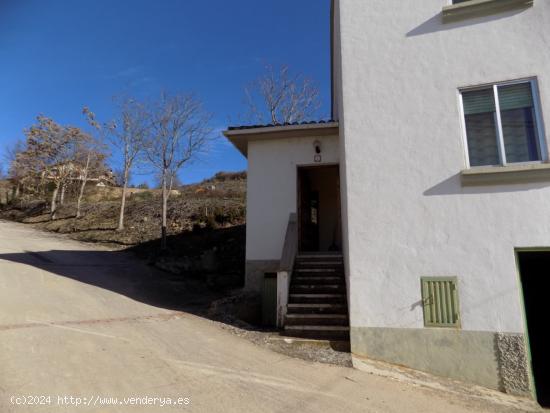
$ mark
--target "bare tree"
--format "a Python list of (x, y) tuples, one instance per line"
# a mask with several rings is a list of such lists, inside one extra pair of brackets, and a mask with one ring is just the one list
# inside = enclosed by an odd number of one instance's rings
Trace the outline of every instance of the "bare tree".
[[(183, 185), (178, 175), (178, 171), (168, 171), (167, 179), (168, 185), (168, 196), (170, 195), (172, 190), (175, 188), (181, 187)], [(158, 171), (155, 175), (156, 189), (162, 189), (162, 171)]]
[(5, 161), (8, 166), (8, 178), (12, 185), (12, 192), (11, 201), (16, 200), (19, 196), (23, 181), (28, 173), (28, 165), (25, 161), (23, 154), (25, 149), (25, 144), (23, 140), (18, 140), (5, 148), (5, 153), (4, 157)]
[(142, 152), (144, 147), (144, 139), (149, 127), (148, 120), (143, 105), (131, 98), (125, 98), (117, 100), (119, 112), (118, 118), (107, 125), (109, 139), (114, 146), (119, 149), (122, 155), (121, 179), (122, 193), (118, 224), (117, 230), (124, 230), (124, 219), (126, 196), (131, 171), (136, 161)]
[[(121, 187), (121, 189), (124, 185), (124, 178), (125, 174), (124, 173), (124, 169), (120, 168), (116, 168), (113, 172), (113, 177), (114, 183), (117, 187)], [(132, 179), (132, 172), (131, 169), (128, 173), (128, 181), (129, 183)]]
[(106, 169), (104, 162), (106, 156), (104, 152), (103, 137), (103, 127), (96, 121), (95, 114), (86, 107), (84, 107), (83, 112), (88, 122), (97, 133), (95, 137), (84, 133), (79, 143), (78, 159), (76, 160), (80, 167), (80, 188), (77, 200), (76, 213), (76, 218), (80, 218), (81, 214), (81, 204), (87, 182), (91, 171), (99, 178), (101, 175), (106, 173)]
[(70, 183), (68, 178), (71, 174), (71, 172), (69, 168), (68, 171), (67, 169), (69, 176), (61, 182), (59, 196), (59, 204), (62, 205), (64, 204), (66, 187)]
[(181, 187), (183, 184), (178, 175), (178, 171), (174, 171), (174, 172), (170, 174), (168, 178), (169, 184), (169, 195), (173, 189)]
[(163, 92), (158, 100), (152, 103), (149, 112), (149, 116), (151, 128), (145, 149), (148, 160), (157, 171), (161, 178), (162, 196), (161, 249), (166, 249), (167, 205), (169, 193), (169, 187), (173, 181), (169, 178), (176, 176), (183, 166), (193, 161), (208, 149), (211, 138), (211, 129), (209, 125), (211, 116), (204, 111), (202, 104), (194, 95), (190, 94), (171, 96)]
[[(81, 183), (79, 192), (77, 200), (76, 213), (76, 218), (80, 218), (81, 214), (81, 203), (84, 193), (88, 178), (88, 175), (92, 159), (92, 149), (90, 147), (84, 148), (85, 154), (84, 159), (85, 159), (83, 163), (79, 155), (79, 160), (82, 166), (80, 176)], [(85, 142), (89, 145), (91, 143)]]
[(284, 65), (277, 69), (270, 65), (266, 65), (264, 74), (249, 84), (245, 89), (245, 102), (249, 109), (248, 120), (262, 123), (283, 124), (308, 121), (317, 119), (321, 105), (318, 86), (311, 80), (299, 74), (291, 74), (289, 67)]
[(75, 162), (78, 151), (79, 143), (82, 139), (83, 133), (79, 128), (68, 126), (69, 127), (61, 126), (51, 119), (41, 115), (37, 117), (37, 123), (25, 131), (27, 138), (27, 147), (24, 153), (25, 158), (31, 160), (35, 174), (44, 176), (46, 180), (54, 181), (54, 189), (52, 194), (50, 211), (51, 219), (55, 219), (57, 211), (57, 198), (60, 188), (65, 187), (70, 181), (75, 172)]

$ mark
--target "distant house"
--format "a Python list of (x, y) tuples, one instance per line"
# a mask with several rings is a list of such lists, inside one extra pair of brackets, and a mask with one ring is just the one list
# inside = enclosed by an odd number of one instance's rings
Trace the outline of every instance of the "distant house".
[[(58, 168), (63, 168), (70, 171), (70, 181), (82, 181), (84, 178), (84, 172), (82, 167), (76, 164), (69, 162), (69, 163), (61, 165), (57, 167), (51, 168), (51, 170), (42, 172), (42, 179), (51, 180), (55, 179), (56, 175), (59, 171), (58, 172)], [(113, 173), (109, 170), (105, 170), (104, 172), (94, 175), (87, 177), (87, 181), (88, 185), (94, 185), (99, 187), (112, 186), (116, 186), (115, 178)]]
[(350, 339), (355, 366), (360, 367), (362, 358), (380, 360), (513, 393), (532, 395), (543, 405), (550, 405), (550, 347), (547, 300), (550, 289), (550, 171), (547, 126), (550, 118), (550, 2), (546, 0), (334, 0), (333, 5), (333, 120), (328, 122), (229, 128), (224, 134), (248, 158), (246, 288), (260, 293), (267, 273), (277, 272), (278, 323), (289, 335)]

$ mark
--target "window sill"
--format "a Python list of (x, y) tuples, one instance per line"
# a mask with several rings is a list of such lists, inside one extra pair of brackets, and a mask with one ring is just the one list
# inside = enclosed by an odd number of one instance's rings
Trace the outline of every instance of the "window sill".
[(538, 163), (534, 164), (523, 164), (502, 166), (476, 167), (461, 171), (461, 180), (462, 186), (471, 186), (494, 185), (540, 182), (550, 182), (550, 163)]
[(533, 6), (534, 0), (471, 0), (466, 2), (445, 6), (442, 11), (443, 23), (448, 23), (470, 18), (486, 16), (512, 10), (528, 8)]

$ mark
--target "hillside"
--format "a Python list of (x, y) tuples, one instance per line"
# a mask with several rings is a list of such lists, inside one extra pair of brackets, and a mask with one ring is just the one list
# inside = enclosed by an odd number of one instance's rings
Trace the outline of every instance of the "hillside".
[[(81, 241), (105, 243), (123, 248), (129, 248), (156, 265), (171, 272), (208, 277), (215, 274), (216, 280), (209, 280), (214, 286), (229, 287), (241, 284), (244, 265), (246, 173), (221, 173), (200, 183), (181, 187), (171, 193), (168, 206), (168, 252), (158, 255), (161, 215), (161, 195), (160, 190), (132, 189), (127, 199), (124, 231), (116, 231), (120, 203), (121, 189), (109, 187), (88, 187), (82, 209), (83, 217), (75, 219), (75, 199), (71, 196), (59, 209), (58, 220), (49, 221), (48, 205), (44, 200), (22, 195), (20, 199), (8, 205), (3, 205), (0, 211), (0, 218), (31, 224), (45, 230), (64, 234)], [(4, 203), (6, 186), (5, 182), (0, 184), (0, 198)]]

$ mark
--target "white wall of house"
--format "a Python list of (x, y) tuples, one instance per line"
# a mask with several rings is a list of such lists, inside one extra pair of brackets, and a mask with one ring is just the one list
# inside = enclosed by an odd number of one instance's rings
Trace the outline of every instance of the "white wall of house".
[(367, 1), (341, 0), (335, 3), (340, 16), (341, 76), (336, 79), (340, 120), (344, 234), (347, 239), (351, 327), (424, 328), (420, 282), (421, 276), (458, 276), (462, 331), (525, 333), (514, 252), (516, 247), (550, 247), (550, 182), (472, 187), (462, 187), (459, 174), (466, 166), (458, 88), (530, 77), (537, 77), (547, 140), (550, 127), (550, 1), (535, 1), (533, 8), (448, 24), (441, 23), (442, 7), (451, 3), (444, 0), (371, 0)]
[[(338, 0), (332, 0), (331, 7), (332, 17), (332, 65), (332, 115), (334, 119), (339, 122), (339, 136), (343, 138), (345, 127), (343, 106), (342, 57), (341, 27), (340, 4)], [(348, 169), (345, 164), (346, 160), (346, 147), (343, 139), (339, 139), (340, 171), (340, 189), (342, 240), (342, 250), (344, 262), (344, 267), (349, 270), (350, 266), (349, 257), (349, 244), (348, 217), (347, 179)], [(348, 301), (349, 302), (350, 293), (349, 272), (347, 270), (346, 285)]]
[[(308, 165), (337, 164), (339, 160), (338, 145), (338, 139), (335, 135), (317, 138), (313, 137), (254, 141), (249, 142), (248, 147), (247, 219), (247, 236), (246, 257), (247, 261), (256, 260), (280, 260), (290, 213), (297, 212), (297, 167)], [(322, 148), (322, 162), (314, 163), (314, 141), (320, 141)]]

